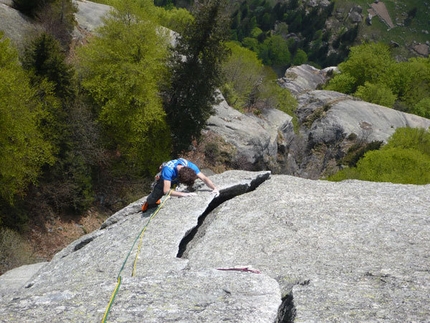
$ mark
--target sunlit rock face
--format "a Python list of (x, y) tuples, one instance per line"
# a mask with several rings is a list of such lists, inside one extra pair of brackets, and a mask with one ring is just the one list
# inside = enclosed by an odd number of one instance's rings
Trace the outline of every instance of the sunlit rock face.
[[(197, 196), (186, 198), (167, 198), (160, 208), (142, 213), (140, 207), (144, 197), (110, 217), (98, 230), (75, 241), (42, 266), (33, 276), (14, 289), (0, 288), (0, 322), (100, 322), (106, 314), (109, 322), (309, 322), (370, 322), (425, 322), (430, 315), (428, 306), (430, 291), (430, 260), (429, 185), (423, 186), (358, 181), (330, 182), (262, 172), (229, 171), (210, 177), (220, 190), (220, 196), (216, 198), (202, 182), (195, 183)], [(116, 297), (110, 300), (117, 287)]]

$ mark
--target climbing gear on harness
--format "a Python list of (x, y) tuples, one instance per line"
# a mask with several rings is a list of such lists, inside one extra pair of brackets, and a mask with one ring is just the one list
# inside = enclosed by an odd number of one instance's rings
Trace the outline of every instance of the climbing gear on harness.
[(163, 200), (164, 201), (159, 200), (157, 201), (158, 207), (154, 212), (149, 218), (147, 222), (138, 235), (134, 241), (121, 267), (119, 273), (117, 277), (117, 284), (113, 292), (101, 322), (104, 323), (106, 322), (109, 312), (117, 294), (122, 281), (121, 274), (130, 255), (130, 254), (139, 238), (140, 240), (133, 267), (132, 278), (135, 274), (137, 259), (140, 252), (142, 241), (143, 235), (150, 222), (155, 216), (159, 211), (170, 196), (172, 190), (169, 190), (169, 192)]

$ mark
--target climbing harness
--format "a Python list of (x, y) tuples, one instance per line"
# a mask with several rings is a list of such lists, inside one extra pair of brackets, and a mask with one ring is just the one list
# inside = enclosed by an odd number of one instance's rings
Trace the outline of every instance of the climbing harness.
[(121, 267), (117, 277), (117, 283), (104, 314), (103, 318), (101, 322), (104, 323), (106, 322), (109, 312), (117, 294), (122, 281), (121, 274), (130, 255), (137, 241), (140, 239), (134, 262), (132, 273), (132, 278), (135, 274), (138, 256), (140, 252), (142, 244), (144, 232), (145, 232), (150, 222), (156, 215), (170, 196), (172, 188), (167, 195), (163, 200), (158, 206), (154, 213), (152, 213), (147, 222), (138, 235), (134, 241)]

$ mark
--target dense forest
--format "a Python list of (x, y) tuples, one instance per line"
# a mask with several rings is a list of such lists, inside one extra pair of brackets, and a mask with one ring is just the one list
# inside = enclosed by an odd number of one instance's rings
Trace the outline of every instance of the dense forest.
[[(388, 45), (367, 43), (352, 48), (357, 32), (353, 27), (330, 43), (339, 50), (330, 54), (327, 40), (331, 37), (329, 30), (324, 28), (325, 21), (332, 13), (334, 5), (310, 10), (295, 0), (271, 4), (262, 0), (232, 4), (222, 0), (190, 4), (141, 0), (105, 1), (117, 9), (105, 21), (105, 25), (82, 46), (71, 47), (76, 8), (71, 0), (13, 0), (15, 8), (43, 26), (43, 30), (26, 45), (21, 53), (0, 33), (0, 144), (2, 148), (0, 156), (0, 271), (14, 266), (10, 259), (11, 230), (25, 234), (36, 221), (44, 222), (47, 218), (61, 214), (81, 215), (95, 204), (111, 213), (147, 193), (151, 179), (160, 163), (170, 158), (186, 155), (189, 148), (200, 141), (205, 123), (212, 112), (216, 89), (220, 89), (231, 106), (243, 112), (254, 113), (266, 108), (277, 108), (293, 116), (296, 103), (291, 94), (277, 86), (277, 72), (293, 65), (307, 63), (317, 66), (338, 65), (342, 73), (334, 76), (326, 88), (357, 96), (367, 101), (430, 118), (430, 58), (416, 58), (401, 62), (394, 61)], [(403, 134), (409, 140), (398, 146), (399, 137), (378, 157), (371, 156), (376, 150), (369, 151), (368, 160), (404, 155), (413, 156), (415, 165), (428, 168), (430, 157), (428, 132)], [(370, 179), (359, 174), (374, 166), (356, 161), (350, 165), (352, 171), (337, 176)], [(175, 31), (179, 34), (175, 48), (170, 47), (169, 33), (159, 29), (160, 24)], [(225, 168), (239, 167), (227, 160)]]

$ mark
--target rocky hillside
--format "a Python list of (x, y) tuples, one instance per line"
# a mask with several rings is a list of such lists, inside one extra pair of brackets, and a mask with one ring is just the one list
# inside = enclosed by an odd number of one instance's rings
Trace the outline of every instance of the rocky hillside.
[(154, 213), (140, 213), (140, 206), (144, 199), (137, 201), (109, 218), (98, 230), (79, 239), (57, 254), (51, 262), (45, 263), (31, 278), (18, 269), (0, 277), (0, 322), (95, 322), (107, 317), (107, 322), (332, 322), (427, 322), (430, 315), (428, 306), (430, 299), (430, 259), (429, 186), (420, 186), (350, 181), (335, 183), (260, 172), (231, 171), (210, 177), (220, 189), (220, 196), (215, 198), (201, 182), (196, 184), (197, 196), (190, 198), (170, 198)]
[[(215, 107), (216, 114), (208, 120), (208, 130), (218, 134), (234, 148), (235, 154), (232, 158), (246, 160), (241, 164), (248, 165), (248, 169), (269, 169), (273, 172), (298, 176), (313, 179), (317, 179), (334, 173), (340, 169), (342, 159), (348, 152), (349, 147), (355, 144), (366, 144), (376, 141), (386, 142), (398, 127), (418, 127), (428, 129), (430, 125), (430, 120), (425, 118), (366, 102), (338, 92), (318, 90), (327, 80), (327, 72), (331, 69), (319, 70), (307, 64), (287, 69), (284, 77), (278, 80), (279, 85), (289, 90), (298, 100), (297, 117), (297, 128), (293, 125), (292, 117), (275, 109), (267, 109), (258, 116), (241, 114), (232, 108), (224, 101)], [(225, 148), (225, 155), (232, 149)]]
[[(346, 155), (349, 147), (357, 142), (366, 143), (377, 140), (385, 142), (398, 127), (419, 127), (428, 128), (430, 124), (429, 120), (358, 100), (340, 93), (316, 90), (326, 82), (328, 69), (318, 70), (308, 65), (289, 68), (279, 80), (279, 84), (293, 93), (299, 102), (297, 111), (298, 119), (297, 128), (293, 125), (291, 116), (274, 109), (264, 110), (260, 116), (242, 114), (230, 107), (221, 97), (220, 104), (214, 107), (216, 114), (207, 121), (207, 130), (219, 136), (227, 144), (218, 148), (218, 154), (226, 156), (226, 162), (240, 169), (255, 170), (267, 169), (279, 174), (286, 174), (315, 179), (329, 175), (339, 170), (342, 158)], [(18, 45), (38, 27), (11, 8), (11, 0), (0, 0), (0, 29)], [(86, 1), (76, 1), (78, 11), (75, 16), (77, 23), (74, 33), (74, 41), (78, 43), (83, 41), (86, 36), (102, 23), (102, 19), (110, 10), (109, 6)], [(314, 3), (324, 5), (324, 1)]]

